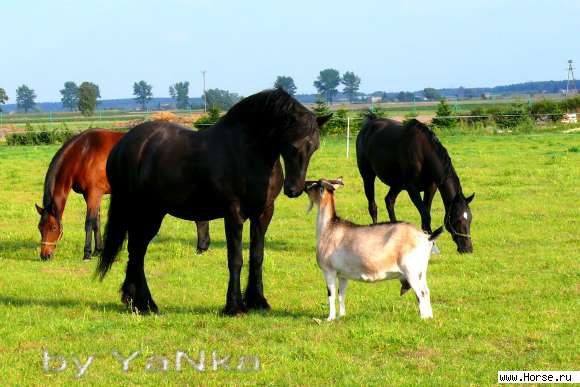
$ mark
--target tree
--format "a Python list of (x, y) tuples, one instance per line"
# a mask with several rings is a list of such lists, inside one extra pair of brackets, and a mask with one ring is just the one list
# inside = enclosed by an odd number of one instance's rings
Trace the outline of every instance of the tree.
[(441, 98), (441, 97), (435, 88), (425, 88), (423, 91), (424, 96), (429, 100), (436, 100)]
[(60, 90), (62, 96), (61, 101), (64, 108), (70, 109), (71, 112), (78, 107), (79, 92), (79, 88), (73, 81), (69, 81), (64, 83), (64, 88)]
[(83, 82), (79, 87), (78, 108), (81, 113), (86, 116), (90, 116), (94, 114), (97, 104), (97, 99), (100, 98), (100, 91), (98, 86), (90, 82)]
[(34, 90), (25, 85), (22, 85), (16, 89), (16, 96), (17, 108), (24, 111), (26, 113), (36, 105), (35, 101), (36, 95)]
[(317, 89), (320, 94), (325, 95), (328, 102), (332, 103), (333, 97), (337, 92), (337, 87), (340, 83), (341, 78), (339, 73), (337, 70), (330, 68), (320, 71), (319, 75), (317, 79), (313, 84)]
[(274, 84), (274, 88), (278, 88), (282, 89), (291, 95), (295, 95), (297, 88), (295, 85), (293, 78), (289, 76), (278, 76)]
[(189, 82), (178, 82), (171, 86), (170, 85), (169, 92), (171, 97), (176, 100), (176, 105), (177, 109), (188, 109), (190, 105), (189, 102), (189, 95), (188, 97), (189, 89)]
[(221, 110), (227, 110), (240, 100), (242, 98), (238, 94), (215, 88), (217, 89), (210, 89), (206, 91), (206, 96), (207, 104), (210, 108), (215, 106)]
[(361, 80), (361, 79), (351, 71), (347, 71), (342, 75), (341, 83), (344, 85), (343, 92), (348, 98), (351, 103), (358, 92)]
[(153, 95), (152, 92), (152, 86), (143, 80), (134, 83), (133, 88), (134, 89), (133, 94), (137, 103), (141, 104), (143, 110), (145, 110), (147, 102), (150, 101)]
[(440, 99), (436, 113), (436, 117), (432, 121), (433, 125), (442, 128), (451, 128), (455, 127), (457, 123), (456, 119), (451, 116), (453, 116), (453, 112), (451, 108), (444, 99)]
[[(0, 88), (0, 105), (5, 104), (9, 99), (4, 89), (2, 88)], [(0, 112), (2, 112), (2, 110), (1, 105), (0, 107)]]

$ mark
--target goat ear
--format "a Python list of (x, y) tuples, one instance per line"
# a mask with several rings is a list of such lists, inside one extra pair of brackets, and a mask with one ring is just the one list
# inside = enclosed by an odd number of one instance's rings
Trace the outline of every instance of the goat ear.
[(332, 192), (335, 190), (335, 186), (329, 181), (325, 180), (321, 180), (320, 184), (322, 184), (320, 185), (329, 191)]
[(319, 129), (320, 128), (332, 117), (333, 113), (331, 113), (326, 115), (317, 117), (316, 118)]
[(472, 195), (466, 198), (465, 199), (468, 204), (474, 199), (475, 193), (472, 194)]
[(318, 183), (318, 181), (305, 181), (305, 186), (304, 190), (306, 191), (311, 189), (315, 187)]
[(41, 207), (36, 204), (35, 203), (35, 207), (38, 213), (38, 214), (42, 216), (45, 210)]

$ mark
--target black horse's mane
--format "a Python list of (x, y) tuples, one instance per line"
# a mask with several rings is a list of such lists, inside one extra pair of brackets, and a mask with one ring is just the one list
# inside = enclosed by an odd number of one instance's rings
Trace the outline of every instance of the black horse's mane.
[(60, 169), (62, 162), (62, 158), (65, 152), (78, 138), (84, 132), (82, 132), (75, 135), (65, 142), (53, 157), (49, 165), (44, 184), (43, 203), (43, 208), (57, 218), (58, 215), (52, 205), (53, 203), (53, 194), (56, 181), (57, 173)]
[[(308, 110), (294, 98), (282, 89), (278, 88), (276, 89), (268, 89), (243, 99), (232, 107), (221, 120), (224, 122), (233, 122), (240, 121), (248, 124), (255, 130), (260, 130), (260, 135), (269, 135), (271, 130), (280, 129), (284, 130), (284, 135), (290, 137), (299, 137), (311, 134), (317, 127), (305, 121), (302, 125), (296, 125), (298, 121), (307, 119)], [(306, 134), (303, 130), (307, 130)]]
[(417, 130), (421, 133), (428, 139), (436, 153), (438, 157), (443, 164), (444, 174), (440, 182), (437, 182), (439, 186), (450, 174), (454, 173), (454, 170), (451, 159), (446, 148), (445, 148), (436, 135), (428, 126), (421, 122), (415, 119), (412, 119), (406, 124), (407, 128), (413, 128)]
[(412, 119), (407, 122), (403, 123), (393, 120), (379, 117), (372, 111), (370, 109), (366, 116), (365, 125), (369, 124), (373, 121), (378, 120), (385, 121), (403, 126), (408, 130), (415, 130), (422, 134), (429, 142), (432, 146), (437, 156), (442, 163), (444, 173), (441, 179), (436, 185), (440, 185), (448, 176), (455, 173), (452, 162), (447, 150), (440, 141), (434, 132), (426, 125), (416, 119)]

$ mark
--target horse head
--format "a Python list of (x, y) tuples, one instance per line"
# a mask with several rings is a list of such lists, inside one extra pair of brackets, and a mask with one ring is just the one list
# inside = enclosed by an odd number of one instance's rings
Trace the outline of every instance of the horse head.
[(458, 253), (473, 253), (473, 247), (470, 232), (470, 227), (472, 220), (472, 215), (468, 204), (473, 200), (475, 193), (468, 197), (465, 197), (461, 192), (456, 195), (448, 209), (445, 218), (445, 227), (451, 234), (453, 239), (457, 246)]
[(62, 224), (58, 218), (50, 211), (35, 204), (36, 209), (41, 218), (38, 226), (41, 236), (41, 247), (40, 256), (42, 260), (50, 260), (53, 256), (56, 245), (62, 236), (63, 232)]

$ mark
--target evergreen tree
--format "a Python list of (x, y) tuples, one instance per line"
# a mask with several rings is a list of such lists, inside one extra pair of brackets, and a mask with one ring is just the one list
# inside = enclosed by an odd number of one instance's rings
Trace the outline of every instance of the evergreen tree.
[(452, 118), (453, 112), (451, 108), (444, 99), (441, 99), (439, 103), (437, 108), (436, 115), (432, 122), (435, 126), (442, 128), (452, 128), (456, 126), (457, 122), (456, 118)]

